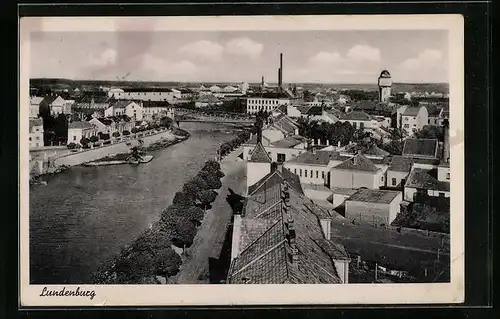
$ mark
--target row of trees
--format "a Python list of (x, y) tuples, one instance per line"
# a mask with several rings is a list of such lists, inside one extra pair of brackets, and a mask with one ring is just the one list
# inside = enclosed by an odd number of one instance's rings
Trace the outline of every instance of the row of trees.
[(250, 133), (248, 130), (242, 131), (244, 132), (239, 133), (237, 137), (229, 141), (222, 144), (219, 149), (219, 156), (224, 157), (242, 144), (246, 142), (250, 137)]
[(304, 118), (300, 118), (296, 121), (299, 125), (299, 135), (316, 140), (321, 139), (322, 141), (329, 140), (331, 144), (337, 145), (339, 141), (341, 145), (346, 145), (353, 140), (354, 132), (356, 131), (352, 125), (348, 122), (343, 122), (343, 123), (339, 121), (333, 124), (325, 122), (319, 122), (315, 120), (311, 121)]
[(177, 274), (182, 263), (181, 256), (173, 249), (176, 247), (183, 250), (192, 244), (197, 231), (197, 227), (200, 226), (206, 211), (217, 196), (216, 190), (222, 187), (221, 179), (224, 175), (220, 169), (220, 165), (217, 161), (208, 160), (198, 174), (185, 184), (181, 190), (175, 194), (172, 205), (162, 211), (160, 219), (125, 248), (117, 258), (103, 265), (94, 277), (94, 283), (99, 284), (125, 284), (158, 283), (157, 276), (167, 278)]

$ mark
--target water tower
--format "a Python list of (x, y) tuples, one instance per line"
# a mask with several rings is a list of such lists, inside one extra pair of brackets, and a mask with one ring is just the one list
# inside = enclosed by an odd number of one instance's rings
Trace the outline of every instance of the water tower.
[(378, 79), (379, 93), (379, 101), (382, 102), (388, 102), (388, 100), (391, 95), (392, 80), (390, 74), (387, 70), (383, 70), (380, 75)]

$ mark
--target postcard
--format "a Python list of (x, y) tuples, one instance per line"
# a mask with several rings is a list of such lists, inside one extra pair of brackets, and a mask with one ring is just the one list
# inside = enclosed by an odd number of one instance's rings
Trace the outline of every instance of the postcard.
[(19, 143), (20, 205), (19, 277), (21, 306), (135, 306), (417, 304), (456, 303), (464, 302), (464, 66), (463, 19), (461, 15), (300, 15), (288, 16), (122, 17), (20, 17)]

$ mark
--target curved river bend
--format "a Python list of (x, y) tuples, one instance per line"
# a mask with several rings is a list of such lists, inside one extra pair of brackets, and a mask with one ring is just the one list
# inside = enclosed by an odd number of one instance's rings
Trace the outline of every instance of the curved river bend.
[(158, 219), (162, 209), (170, 205), (174, 195), (190, 178), (194, 176), (209, 158), (214, 158), (219, 144), (234, 137), (234, 130), (223, 125), (204, 123), (182, 123), (181, 127), (191, 133), (191, 137), (187, 140), (163, 150), (150, 153), (155, 157), (150, 163), (138, 166), (124, 165), (97, 167), (74, 167), (67, 171), (49, 178), (47, 186), (34, 187), (30, 192), (30, 284), (91, 284), (91, 274), (100, 263), (115, 255), (153, 222)]

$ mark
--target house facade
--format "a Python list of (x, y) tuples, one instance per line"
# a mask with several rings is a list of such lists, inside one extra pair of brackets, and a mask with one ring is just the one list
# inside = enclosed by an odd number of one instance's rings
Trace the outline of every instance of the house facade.
[(401, 115), (402, 119), (401, 120), (402, 125), (402, 129), (405, 130), (408, 136), (412, 136), (416, 132), (422, 129), (426, 125), (428, 125), (429, 121), (427, 108), (423, 106), (418, 107), (407, 107)]
[(43, 97), (34, 96), (30, 98), (29, 115), (30, 118), (38, 118), (39, 116), (40, 103), (42, 102), (43, 98)]
[(170, 102), (174, 100), (175, 95), (172, 89), (166, 88), (124, 88), (122, 92), (116, 92), (112, 95), (117, 99), (133, 100), (152, 101), (168, 101)]
[(450, 183), (446, 181), (440, 181), (436, 175), (436, 170), (430, 170), (419, 168), (413, 168), (408, 177), (404, 187), (404, 199), (411, 202), (415, 201), (415, 200), (418, 195), (422, 195), (436, 197), (450, 197)]
[(375, 226), (386, 225), (390, 225), (400, 211), (400, 204), (402, 201), (402, 193), (398, 191), (379, 190), (367, 189), (360, 189), (346, 200), (345, 201), (345, 215), (346, 219), (356, 222), (367, 223), (373, 224)]
[(381, 121), (363, 111), (352, 111), (345, 114), (340, 115), (339, 120), (341, 122), (348, 122), (356, 129), (378, 129), (381, 125)]
[(253, 114), (257, 113), (261, 110), (268, 112), (272, 111), (277, 108), (283, 105), (287, 105), (291, 103), (291, 98), (288, 94), (284, 93), (265, 92), (261, 93), (253, 94), (247, 97), (247, 114)]
[(44, 134), (43, 123), (42, 119), (35, 118), (37, 119), (29, 119), (29, 147), (31, 148), (44, 146)]
[(174, 108), (169, 102), (163, 101), (145, 101), (142, 103), (143, 109), (143, 119), (147, 121), (152, 121), (157, 119), (161, 116), (166, 116), (174, 120)]
[(68, 124), (68, 133), (67, 144), (71, 143), (80, 144), (80, 141), (83, 137), (88, 139), (93, 136), (96, 136), (98, 133), (98, 129), (88, 122), (84, 121), (76, 121)]
[(336, 187), (341, 188), (347, 188), (356, 189), (361, 187), (365, 187), (371, 189), (377, 189), (380, 187), (385, 185), (385, 173), (384, 169), (378, 167), (369, 159), (360, 153), (344, 161), (340, 164), (335, 166), (330, 169), (330, 188)]

